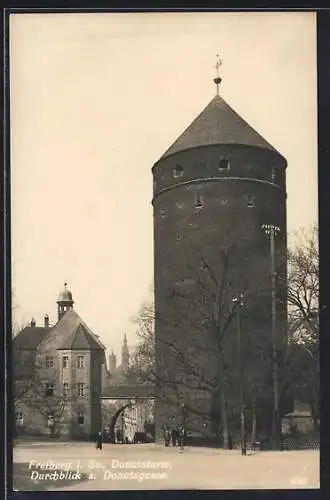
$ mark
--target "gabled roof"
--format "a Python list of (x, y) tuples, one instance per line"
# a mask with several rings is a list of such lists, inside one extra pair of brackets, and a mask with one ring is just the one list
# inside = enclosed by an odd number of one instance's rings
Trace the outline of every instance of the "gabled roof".
[[(69, 309), (63, 316), (43, 340), (43, 344), (47, 343), (51, 335), (56, 341), (56, 345), (57, 349), (99, 349), (104, 351), (105, 347), (99, 339), (79, 316), (75, 310)], [(77, 347), (80, 345), (85, 347)], [(67, 347), (72, 346), (74, 347)]]
[(202, 146), (206, 146), (220, 144), (237, 144), (264, 148), (272, 151), (277, 152), (271, 145), (244, 120), (225, 102), (223, 98), (217, 95), (211, 101), (183, 133), (162, 156), (162, 159), (177, 152)]
[(62, 350), (103, 350), (104, 348), (100, 341), (86, 329), (84, 325), (80, 323), (66, 341), (57, 349)]
[(52, 328), (51, 327), (45, 328), (47, 327), (35, 327), (27, 326), (16, 335), (13, 339), (13, 348), (16, 349), (32, 350), (36, 350), (41, 341), (45, 338)]

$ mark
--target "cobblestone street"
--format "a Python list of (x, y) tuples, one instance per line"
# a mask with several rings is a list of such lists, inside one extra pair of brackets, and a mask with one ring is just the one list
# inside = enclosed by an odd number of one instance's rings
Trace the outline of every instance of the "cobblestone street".
[(280, 489), (319, 488), (319, 452), (315, 450), (278, 452), (264, 451), (242, 457), (237, 450), (230, 451), (217, 449), (187, 447), (181, 452), (179, 448), (165, 447), (157, 444), (135, 445), (124, 445), (104, 444), (102, 451), (96, 450), (95, 444), (73, 442), (69, 443), (57, 442), (31, 442), (17, 444), (13, 451), (14, 465), (14, 490), (92, 490), (177, 489), (245, 489), (276, 488)]

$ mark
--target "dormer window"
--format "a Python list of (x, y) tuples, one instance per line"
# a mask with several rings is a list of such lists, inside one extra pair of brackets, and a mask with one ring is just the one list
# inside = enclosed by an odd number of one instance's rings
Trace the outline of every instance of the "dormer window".
[(247, 199), (247, 204), (249, 208), (255, 207), (255, 198), (251, 196), (248, 196)]
[(182, 177), (184, 172), (184, 171), (183, 167), (179, 164), (178, 164), (174, 167), (173, 172), (174, 179), (175, 178)]
[(219, 162), (219, 169), (220, 171), (225, 170), (229, 170), (230, 166), (229, 160), (226, 158), (221, 158)]

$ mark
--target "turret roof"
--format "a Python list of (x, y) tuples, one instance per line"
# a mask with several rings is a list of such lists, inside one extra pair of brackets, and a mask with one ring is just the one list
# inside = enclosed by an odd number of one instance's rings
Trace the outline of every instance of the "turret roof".
[(197, 147), (221, 144), (237, 144), (258, 147), (277, 152), (270, 144), (230, 107), (222, 97), (216, 95), (196, 118), (163, 155), (162, 159), (177, 152)]

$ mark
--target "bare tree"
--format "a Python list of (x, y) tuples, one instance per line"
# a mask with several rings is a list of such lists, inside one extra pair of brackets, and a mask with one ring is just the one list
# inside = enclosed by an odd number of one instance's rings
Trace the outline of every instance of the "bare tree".
[[(263, 266), (258, 259), (246, 261), (249, 265), (248, 272), (236, 272), (238, 259), (244, 258), (238, 250), (236, 242), (228, 232), (224, 242), (217, 254), (212, 252), (212, 257), (199, 249), (190, 246), (186, 256), (185, 266), (189, 273), (189, 279), (175, 281), (168, 290), (168, 297), (171, 301), (171, 313), (162, 319), (159, 313), (156, 319), (152, 305), (144, 304), (137, 318), (138, 331), (141, 341), (137, 347), (131, 369), (142, 379), (153, 383), (161, 389), (161, 397), (174, 406), (179, 404), (183, 394), (187, 391), (200, 396), (185, 402), (186, 411), (211, 421), (217, 436), (222, 436), (224, 447), (228, 447), (229, 421), (233, 421), (238, 412), (238, 371), (235, 363), (237, 352), (234, 317), (233, 298), (239, 291), (246, 296), (247, 306), (243, 318), (246, 328), (244, 348), (254, 358), (262, 352), (265, 358), (265, 340), (260, 338), (263, 331), (262, 324), (259, 332), (249, 327), (249, 315), (259, 316), (259, 320), (265, 320), (267, 313), (262, 306), (267, 283), (268, 271), (260, 272)], [(260, 396), (260, 388), (264, 387), (265, 372), (269, 367), (268, 359), (264, 359), (263, 369), (256, 370), (251, 363), (245, 367), (255, 391), (246, 391), (252, 407)], [(167, 366), (156, 370), (155, 357), (158, 351), (164, 354)], [(163, 326), (167, 334), (155, 339), (154, 331), (155, 319)], [(251, 283), (249, 276), (253, 264), (260, 278)], [(182, 331), (189, 331), (189, 346), (185, 335), (176, 335)]]
[(68, 388), (66, 393), (64, 389), (54, 382), (54, 385), (49, 385), (49, 381), (43, 376), (44, 368), (40, 359), (36, 354), (36, 350), (18, 350), (14, 353), (16, 360), (15, 367), (13, 371), (13, 402), (14, 408), (18, 408), (25, 407), (37, 412), (48, 421), (51, 436), (54, 436), (56, 432), (60, 430), (60, 423), (66, 409), (73, 399), (72, 388)]
[(291, 391), (294, 396), (310, 405), (315, 430), (319, 429), (318, 417), (319, 413), (319, 305), (319, 265), (318, 242), (318, 227), (314, 225), (309, 228), (304, 228), (293, 235), (293, 241), (288, 256), (288, 288), (287, 295), (289, 308), (290, 334), (289, 344), (290, 366), (289, 372)]

